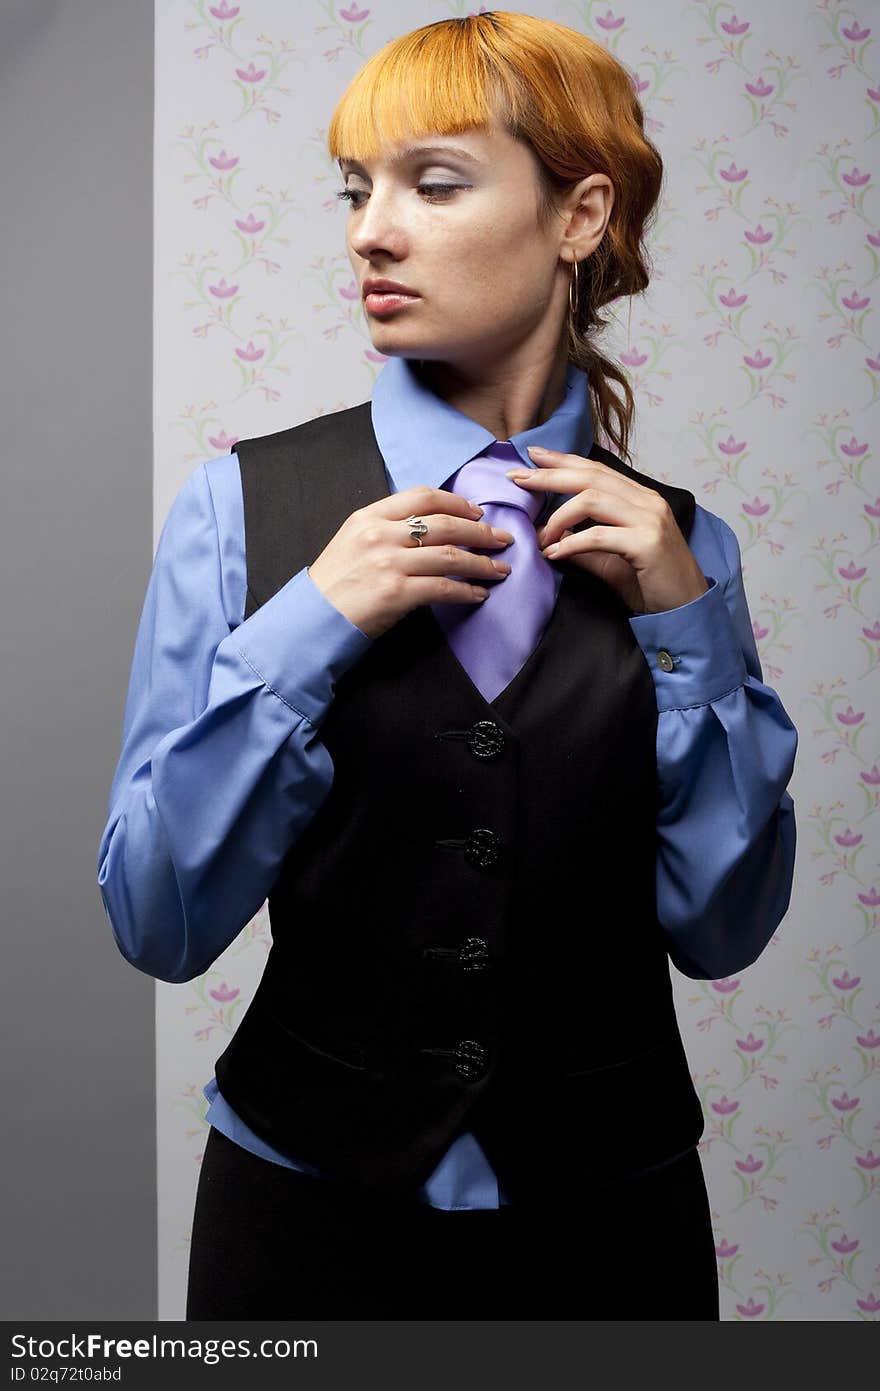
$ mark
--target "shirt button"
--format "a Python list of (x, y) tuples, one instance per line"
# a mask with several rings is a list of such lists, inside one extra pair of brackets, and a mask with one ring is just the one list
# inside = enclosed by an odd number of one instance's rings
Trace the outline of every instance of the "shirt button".
[(671, 672), (674, 667), (674, 660), (666, 649), (659, 649), (657, 656), (658, 666), (664, 671)]

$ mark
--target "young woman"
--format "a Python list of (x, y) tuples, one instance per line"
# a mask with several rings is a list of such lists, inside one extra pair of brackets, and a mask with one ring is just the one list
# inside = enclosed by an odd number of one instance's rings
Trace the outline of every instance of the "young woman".
[(594, 342), (602, 305), (647, 287), (643, 238), (660, 193), (662, 169), (626, 70), (598, 44), (551, 21), (500, 11), (432, 23), (383, 47), (356, 76), (335, 111), (328, 134), (349, 203), (346, 243), (375, 349), (387, 356), (370, 401), (246, 442), (191, 473), (163, 528), (138, 635), (119, 764), (99, 856), (99, 883), (118, 946), (135, 966), (165, 981), (188, 981), (207, 970), (268, 898), (273, 943), (258, 990), (206, 1087), (211, 1127), (200, 1171), (190, 1258), (187, 1318), (719, 1318), (711, 1213), (697, 1148), (704, 1122), (674, 1013), (668, 962), (695, 979), (737, 973), (758, 957), (788, 908), (796, 846), (791, 777), (798, 735), (758, 663), (734, 532), (683, 487), (657, 482), (625, 461), (634, 405), (627, 379)]

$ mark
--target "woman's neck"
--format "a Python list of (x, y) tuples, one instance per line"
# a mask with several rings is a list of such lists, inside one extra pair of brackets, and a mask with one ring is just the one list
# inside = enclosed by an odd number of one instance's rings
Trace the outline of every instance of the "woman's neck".
[(548, 420), (564, 398), (568, 361), (561, 355), (548, 368), (546, 364), (539, 364), (529, 370), (489, 380), (477, 378), (448, 363), (430, 360), (418, 360), (416, 369), (427, 387), (454, 408), (491, 431), (499, 442), (507, 441), (514, 435), (536, 427)]

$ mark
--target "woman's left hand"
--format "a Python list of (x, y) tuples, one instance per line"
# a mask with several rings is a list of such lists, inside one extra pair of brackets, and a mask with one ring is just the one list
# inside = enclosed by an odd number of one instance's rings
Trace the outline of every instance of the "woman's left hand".
[[(529, 452), (537, 468), (509, 471), (516, 482), (528, 490), (576, 495), (559, 505), (536, 534), (543, 553), (549, 561), (568, 561), (590, 572), (612, 586), (634, 615), (667, 611), (689, 603), (706, 592), (710, 587), (683, 535), (668, 503), (657, 491), (634, 482), (599, 461), (557, 451)], [(577, 533), (568, 529), (584, 519), (596, 519), (600, 523)]]

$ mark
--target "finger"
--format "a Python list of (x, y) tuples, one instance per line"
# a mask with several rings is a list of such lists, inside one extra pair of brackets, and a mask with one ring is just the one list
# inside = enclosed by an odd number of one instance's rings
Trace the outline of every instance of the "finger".
[[(453, 543), (475, 549), (488, 549), (495, 551), (514, 543), (513, 534), (503, 528), (497, 528), (486, 522), (454, 514), (424, 512), (415, 514), (408, 514), (406, 519), (389, 519), (388, 538), (408, 548), (419, 548), (419, 538), (411, 535), (411, 531), (426, 527), (420, 538), (423, 547), (436, 547)], [(414, 515), (419, 518), (418, 526), (408, 524), (409, 515)]]
[(469, 582), (463, 579), (454, 579), (440, 580), (436, 577), (418, 576), (408, 578), (407, 583), (416, 605), (425, 606), (436, 603), (444, 603), (477, 605), (486, 599), (492, 586), (483, 580)]
[(536, 474), (539, 468), (542, 475), (564, 468), (574, 469), (581, 480), (576, 486), (565, 489), (560, 487), (556, 490), (572, 492), (589, 485), (604, 486), (623, 495), (641, 496), (647, 505), (664, 502), (656, 490), (639, 483), (600, 461), (558, 451), (546, 451), (540, 455), (530, 455), (537, 466), (536, 470), (523, 470), (528, 474)]
[(564, 560), (594, 550), (610, 552), (621, 556), (636, 568), (639, 554), (637, 549), (641, 532), (631, 527), (596, 525), (585, 531), (568, 534), (542, 551), (545, 558), (555, 561)]
[(481, 583), (498, 580), (510, 571), (511, 566), (500, 557), (481, 555), (454, 545), (407, 548), (398, 561), (409, 576), (447, 576), (455, 580), (468, 579)]
[(653, 490), (643, 489), (620, 478), (609, 470), (605, 474), (597, 473), (589, 467), (560, 466), (543, 469), (516, 469), (508, 471), (505, 475), (525, 491), (552, 492), (562, 495), (577, 493), (590, 486), (600, 488), (612, 494), (639, 501), (643, 498), (645, 505), (650, 505), (650, 499), (659, 497)]
[(600, 488), (588, 487), (561, 505), (553, 511), (539, 533), (539, 541), (542, 546), (550, 545), (559, 539), (564, 531), (585, 520), (596, 519), (620, 525), (636, 526), (654, 520), (653, 512), (647, 515), (642, 507), (627, 497), (611, 493)]
[(403, 520), (412, 515), (420, 516), (426, 513), (451, 515), (471, 519), (482, 515), (482, 510), (460, 494), (427, 485), (418, 485), (378, 499), (366, 508), (381, 517), (393, 520)]

